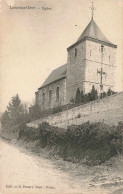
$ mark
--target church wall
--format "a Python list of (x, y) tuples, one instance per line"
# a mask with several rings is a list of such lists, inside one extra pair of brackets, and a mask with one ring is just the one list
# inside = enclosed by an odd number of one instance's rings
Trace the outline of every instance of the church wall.
[[(43, 118), (40, 119), (27, 124), (30, 127), (37, 127), (39, 123), (46, 122), (47, 122), (51, 125), (65, 128), (70, 125), (78, 125), (88, 121), (92, 122), (96, 122), (103, 121), (106, 123), (111, 124), (116, 124), (121, 121), (122, 121), (123, 117), (123, 92), (116, 94), (102, 99), (91, 102), (87, 104), (76, 107), (50, 116)], [(78, 116), (79, 114), (79, 118)]]
[[(93, 84), (95, 87), (99, 92), (100, 88), (100, 74), (96, 72), (101, 70), (101, 44), (90, 41), (86, 41), (86, 68), (85, 85), (85, 93), (88, 93), (91, 89)], [(115, 74), (116, 70), (115, 61), (115, 50), (117, 49), (107, 46), (104, 45), (103, 59), (103, 63), (102, 68), (104, 73), (105, 72), (102, 77), (103, 77), (104, 90), (105, 92), (109, 89), (107, 88), (112, 88), (112, 91), (115, 84)]]
[[(62, 78), (64, 79), (61, 79), (50, 84), (42, 88), (38, 91), (38, 103), (37, 103), (39, 107), (40, 107), (42, 111), (43, 110), (51, 108), (62, 105), (64, 105), (66, 101), (66, 78)], [(57, 96), (56, 91), (58, 86), (59, 88), (59, 99), (58, 101)], [(45, 97), (43, 97), (43, 94), (45, 94)], [(51, 94), (50, 96), (50, 91), (52, 91)]]
[[(93, 84), (95, 88), (98, 92), (99, 94), (100, 92), (100, 84), (89, 82), (85, 82), (84, 85), (85, 89), (85, 93), (87, 93), (91, 92), (93, 86)], [(109, 88), (109, 86), (103, 85), (103, 92), (107, 92)], [(114, 88), (115, 87), (110, 87), (111, 90), (115, 91)]]
[(107, 92), (110, 87), (113, 91), (114, 89), (115, 81), (116, 63), (116, 59), (115, 61), (116, 55), (116, 48), (111, 47), (109, 46), (103, 45), (104, 47), (103, 51), (103, 55), (102, 57), (101, 47), (101, 43), (94, 42), (90, 40), (86, 40), (86, 41), (80, 43), (79, 45), (75, 46), (68, 51), (67, 73), (67, 102), (69, 102), (73, 97), (74, 99), (76, 94), (77, 88), (78, 88), (86, 93), (90, 92), (92, 88), (93, 84), (95, 87), (100, 94), (100, 79), (101, 77), (99, 73), (96, 73), (101, 70), (101, 62), (103, 63), (102, 68), (105, 73), (102, 77), (103, 77), (102, 81), (103, 85), (103, 92)]
[(68, 51), (68, 55), (67, 68), (67, 93), (66, 98), (67, 96), (67, 100), (68, 104), (69, 102), (72, 98), (75, 98), (76, 92), (79, 87), (81, 91), (82, 89), (83, 91), (83, 82), (85, 79), (85, 56), (86, 46), (85, 42), (81, 42), (81, 43)]

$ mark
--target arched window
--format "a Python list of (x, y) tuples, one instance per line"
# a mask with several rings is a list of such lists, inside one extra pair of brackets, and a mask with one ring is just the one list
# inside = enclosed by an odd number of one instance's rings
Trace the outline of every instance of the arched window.
[(77, 48), (75, 48), (75, 58), (77, 55)]
[(105, 51), (104, 50), (104, 45), (101, 45), (101, 52)]
[(59, 102), (59, 87), (57, 87), (56, 92), (56, 101)]
[(52, 90), (50, 90), (49, 93), (49, 106), (51, 104), (52, 98)]
[(43, 93), (43, 108), (45, 105), (45, 93)]

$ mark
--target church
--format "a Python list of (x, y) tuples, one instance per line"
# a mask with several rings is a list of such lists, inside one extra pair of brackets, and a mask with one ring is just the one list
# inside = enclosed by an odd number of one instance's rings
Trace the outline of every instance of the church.
[(68, 55), (67, 59), (67, 63), (54, 70), (50, 74), (35, 94), (35, 103), (41, 110), (45, 110), (53, 108), (58, 106), (62, 106), (70, 103), (71, 99), (75, 98), (76, 92), (78, 88), (84, 92), (85, 94), (91, 91), (93, 84), (99, 95), (102, 92), (107, 92), (109, 88), (113, 90), (115, 80), (116, 64), (115, 57), (117, 45), (115, 45), (108, 40), (96, 23), (93, 18), (93, 14), (94, 8), (92, 3), (92, 15), (91, 19), (89, 23), (75, 43), (68, 47), (67, 50)]

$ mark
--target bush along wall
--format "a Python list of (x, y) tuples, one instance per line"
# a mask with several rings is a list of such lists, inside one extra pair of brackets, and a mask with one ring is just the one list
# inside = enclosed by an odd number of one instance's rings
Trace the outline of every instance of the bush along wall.
[(72, 126), (68, 127), (67, 131), (64, 130), (56, 127), (51, 126), (47, 123), (42, 123), (36, 130), (31, 128), (26, 127), (21, 128), (19, 135), (19, 139), (22, 139), (27, 142), (32, 141), (38, 140), (37, 149), (41, 151), (41, 148), (45, 148), (51, 150), (53, 156), (55, 154), (60, 156), (61, 157), (65, 160), (78, 163), (83, 163), (83, 162), (90, 165), (100, 164), (108, 160), (112, 157), (123, 153), (122, 148), (123, 123), (119, 123), (119, 125), (117, 126), (111, 126), (107, 125), (102, 122), (94, 123), (90, 123), (88, 122), (78, 126)]
[(108, 93), (104, 92), (103, 91), (102, 95), (98, 94), (97, 90), (96, 90), (94, 85), (93, 84), (91, 91), (89, 93), (85, 94), (84, 95), (83, 89), (81, 92), (79, 88), (77, 89), (76, 93), (75, 98), (71, 99), (71, 103), (78, 104), (83, 103), (83, 104), (87, 103), (91, 101), (97, 100), (98, 98), (102, 99), (100, 98), (105, 98), (106, 96), (110, 96), (115, 94), (118, 93), (113, 91), (109, 88), (107, 92)]

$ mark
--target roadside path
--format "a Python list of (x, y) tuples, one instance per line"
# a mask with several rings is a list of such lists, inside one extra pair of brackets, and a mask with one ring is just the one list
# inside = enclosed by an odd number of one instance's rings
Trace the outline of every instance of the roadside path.
[[(107, 177), (108, 175), (107, 171), (103, 172), (104, 169), (98, 168), (96, 173), (96, 168), (84, 166), (85, 165), (81, 166), (81, 172), (78, 172), (76, 167), (73, 163), (73, 170), (71, 168), (71, 173), (69, 173), (69, 169), (67, 172), (65, 169), (69, 168), (69, 162), (63, 162), (56, 166), (54, 162), (47, 159), (29, 154), (26, 153), (12, 145), (0, 140), (0, 179), (0, 194), (14, 194), (12, 193), (19, 194), (39, 194), (37, 193), (43, 194), (47, 193), (52, 194), (75, 194), (73, 193), (80, 194), (78, 193), (85, 194), (100, 194), (107, 193), (105, 194), (112, 193), (110, 188), (108, 189)], [(113, 183), (109, 182), (110, 183), (117, 187), (121, 180), (116, 178)], [(76, 175), (74, 177), (74, 172)]]

